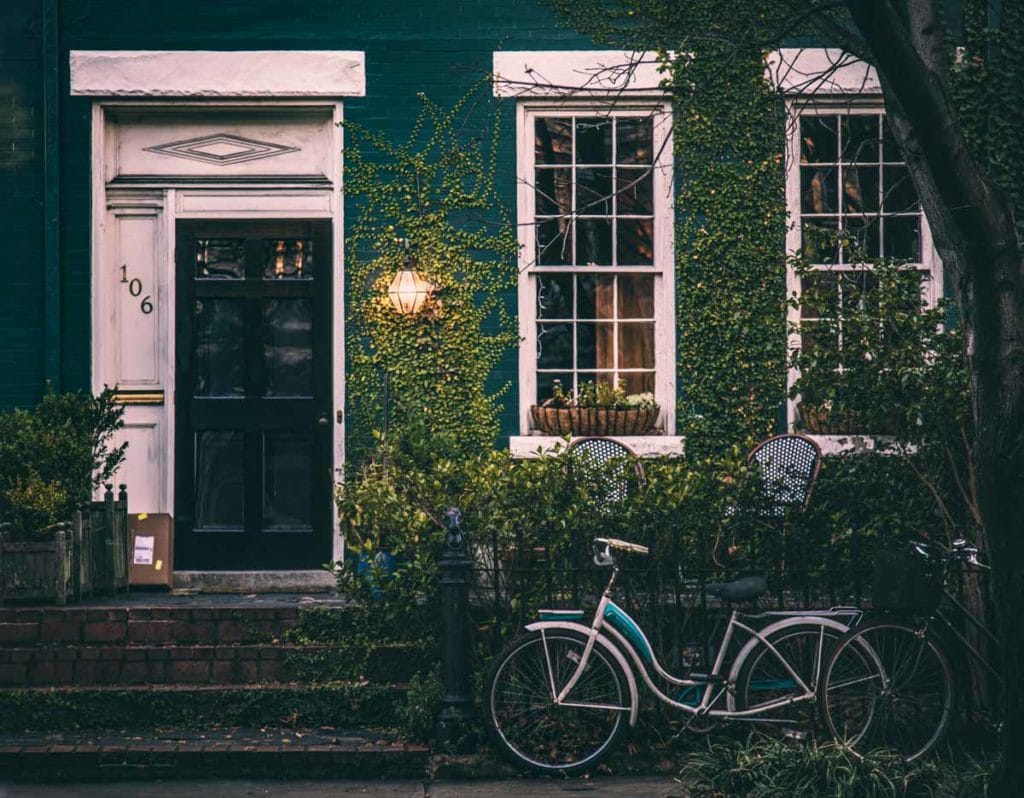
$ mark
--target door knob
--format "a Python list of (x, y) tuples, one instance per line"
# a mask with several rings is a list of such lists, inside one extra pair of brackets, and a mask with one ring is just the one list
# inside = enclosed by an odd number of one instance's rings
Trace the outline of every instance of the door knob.
[(322, 426), (327, 426), (330, 422), (327, 414), (322, 414), (319, 418), (317, 423)]

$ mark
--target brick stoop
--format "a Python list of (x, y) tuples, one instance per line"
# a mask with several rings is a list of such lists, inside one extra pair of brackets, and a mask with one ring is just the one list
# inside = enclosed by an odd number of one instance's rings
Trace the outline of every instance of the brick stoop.
[(405, 684), (419, 671), (436, 661), (436, 656), (419, 644), (384, 644), (370, 649), (350, 635), (351, 615), (342, 602), (330, 596), (155, 596), (142, 594), (86, 605), (58, 608), (16, 607), (0, 608), (0, 732), (134, 728), (213, 728), (223, 725), (274, 727), (297, 725), (393, 726), (405, 695)]
[(0, 734), (0, 772), (11, 781), (115, 780), (145, 778), (244, 777), (305, 778), (426, 777), (430, 756), (427, 747), (400, 742), (382, 732), (367, 730), (353, 731), (322, 727), (311, 729), (268, 730), (249, 728), (229, 728), (205, 732), (170, 731), (110, 734), (56, 733), (35, 736)]
[[(407, 682), (424, 662), (423, 651), (408, 644), (384, 644), (372, 650), (345, 640), (346, 610), (335, 601), (284, 602), (279, 599), (260, 604), (198, 597), (163, 606), (149, 606), (136, 599), (118, 606), (51, 608), (0, 608), (0, 687), (172, 684), (225, 684), (232, 685), (300, 681), (307, 682), (361, 679), (382, 683)], [(303, 628), (305, 618), (312, 618), (309, 629)]]

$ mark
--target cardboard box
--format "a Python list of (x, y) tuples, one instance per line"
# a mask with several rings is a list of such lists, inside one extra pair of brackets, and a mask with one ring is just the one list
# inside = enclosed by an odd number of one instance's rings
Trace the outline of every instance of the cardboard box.
[(153, 514), (141, 513), (136, 515), (129, 515), (129, 522), (131, 547), (130, 552), (130, 584), (135, 585), (155, 585), (172, 586), (173, 564), (173, 522), (170, 514)]

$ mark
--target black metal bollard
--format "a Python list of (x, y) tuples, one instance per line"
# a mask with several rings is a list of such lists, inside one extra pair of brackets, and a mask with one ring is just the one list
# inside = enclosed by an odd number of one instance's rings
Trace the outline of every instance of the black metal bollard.
[(448, 508), (445, 514), (446, 538), (446, 550), (439, 564), (442, 608), (443, 634), (442, 647), (443, 707), (438, 716), (436, 727), (436, 740), (439, 750), (454, 752), (465, 752), (475, 747), (475, 737), (473, 725), (474, 711), (470, 693), (467, 628), (468, 590), (472, 563), (465, 553), (465, 540), (460, 527), (462, 516), (458, 507)]

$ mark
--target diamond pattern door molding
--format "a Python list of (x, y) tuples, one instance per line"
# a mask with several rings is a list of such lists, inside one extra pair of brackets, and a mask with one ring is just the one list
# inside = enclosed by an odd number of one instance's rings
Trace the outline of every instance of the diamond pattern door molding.
[(148, 151), (164, 155), (218, 165), (229, 165), (272, 157), (297, 151), (301, 148), (254, 140), (226, 133), (219, 133), (143, 148)]

